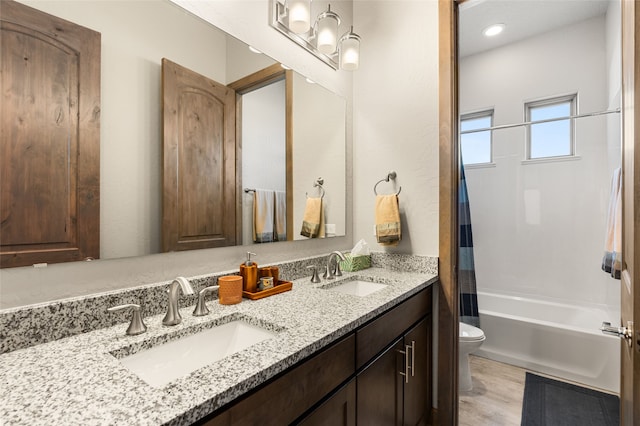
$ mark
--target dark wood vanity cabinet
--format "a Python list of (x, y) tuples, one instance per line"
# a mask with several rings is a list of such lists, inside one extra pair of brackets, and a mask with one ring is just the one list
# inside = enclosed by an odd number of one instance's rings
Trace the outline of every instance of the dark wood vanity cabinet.
[(411, 354), (410, 358), (411, 362), (410, 376), (405, 379), (403, 386), (403, 425), (424, 425), (428, 424), (432, 403), (432, 387), (431, 383), (433, 362), (432, 364), (432, 337), (431, 332), (432, 320), (431, 316), (428, 316), (409, 331), (404, 338), (405, 347), (411, 346)]
[(208, 426), (231, 425), (235, 426), (244, 425), (249, 426), (258, 425), (285, 425), (290, 424), (347, 380), (355, 373), (354, 364), (355, 336), (351, 334), (319, 353), (304, 361), (255, 391), (212, 418), (200, 423)]
[(196, 424), (211, 426), (234, 425), (277, 425), (298, 424), (307, 426), (324, 425), (422, 425), (428, 423), (431, 405), (431, 317), (432, 289), (428, 287), (404, 302), (377, 317), (332, 345), (298, 364), (248, 395), (202, 420)]
[(351, 379), (350, 381), (325, 401), (317, 408), (297, 422), (295, 423), (302, 426), (356, 426), (356, 379)]
[(429, 418), (431, 403), (431, 387), (430, 383), (431, 371), (431, 317), (427, 316), (402, 337), (398, 339), (361, 372), (357, 376), (357, 425), (426, 425)]
[(428, 423), (431, 407), (431, 375), (432, 367), (431, 324), (431, 292), (430, 287), (356, 331), (358, 373), (357, 378), (357, 425), (422, 425)]

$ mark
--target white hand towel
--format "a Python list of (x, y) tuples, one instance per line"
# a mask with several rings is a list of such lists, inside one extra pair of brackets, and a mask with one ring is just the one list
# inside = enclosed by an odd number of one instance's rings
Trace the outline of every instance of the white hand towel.
[(256, 189), (254, 193), (254, 242), (261, 243), (270, 242), (274, 242), (274, 221), (275, 199), (274, 191), (270, 190), (262, 190)]
[(275, 191), (275, 233), (277, 241), (286, 241), (287, 237), (286, 232), (286, 192), (282, 191)]

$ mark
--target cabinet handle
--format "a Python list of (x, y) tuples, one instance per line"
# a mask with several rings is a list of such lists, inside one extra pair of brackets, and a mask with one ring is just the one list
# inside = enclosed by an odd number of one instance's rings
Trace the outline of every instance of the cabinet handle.
[(406, 345), (405, 344), (405, 349), (404, 351), (398, 350), (398, 352), (405, 355), (405, 361), (404, 365), (405, 371), (403, 372), (399, 372), (399, 374), (405, 377), (405, 383), (409, 383), (409, 374), (408, 370), (411, 368), (409, 364), (409, 351), (411, 347), (412, 346)]
[[(411, 349), (411, 376), (414, 377), (415, 367), (415, 342), (416, 341), (412, 340)], [(407, 351), (409, 347), (407, 345)]]

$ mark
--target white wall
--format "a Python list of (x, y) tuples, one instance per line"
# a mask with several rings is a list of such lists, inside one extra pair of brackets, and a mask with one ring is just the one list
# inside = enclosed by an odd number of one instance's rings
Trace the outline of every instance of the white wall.
[(401, 186), (400, 205), (402, 224), (402, 241), (398, 247), (385, 249), (390, 252), (412, 253), (422, 255), (437, 255), (438, 251), (438, 41), (438, 14), (436, 1), (358, 1), (354, 2), (355, 31), (362, 36), (360, 69), (354, 75), (354, 174), (353, 181), (354, 241), (364, 238), (373, 250), (384, 251), (373, 235), (375, 197), (372, 186), (379, 180), (385, 178), (390, 169), (397, 172), (396, 186), (382, 183), (378, 188), (380, 193), (390, 193)]
[[(570, 302), (605, 303), (608, 299), (608, 289), (617, 284), (600, 269), (602, 258), (610, 175), (607, 160), (607, 117), (576, 120), (576, 152), (580, 159), (571, 161), (525, 163), (525, 127), (493, 132), (494, 168), (466, 168), (472, 218), (478, 290), (563, 299)], [(544, 35), (462, 59), (460, 63), (460, 113), (494, 107), (494, 125), (524, 122), (524, 103), (531, 100), (578, 92), (578, 114), (606, 110), (609, 105), (605, 33), (605, 18), (592, 19)]]
[[(277, 191), (286, 191), (286, 149), (284, 141), (286, 140), (285, 129), (285, 83), (283, 79), (279, 81), (243, 95), (242, 100), (242, 176), (243, 188), (260, 189), (265, 189)], [(242, 191), (243, 238), (243, 244), (253, 244), (253, 192), (247, 193)]]
[[(621, 3), (618, 1), (610, 1), (606, 16), (606, 55), (608, 91), (608, 109), (615, 109), (621, 107), (621, 29)], [(621, 127), (619, 115), (610, 115), (607, 121), (607, 132), (609, 167), (609, 173), (612, 174), (613, 170), (621, 165)]]
[(293, 141), (304, 141), (303, 145), (294, 143), (293, 150), (294, 173), (293, 178), (294, 207), (293, 218), (293, 237), (298, 240), (307, 238), (300, 234), (306, 203), (306, 196), (317, 197), (321, 192), (312, 186), (318, 177), (322, 177), (324, 181), (323, 187), (325, 191), (323, 206), (325, 214), (325, 224), (334, 224), (336, 229), (335, 235), (344, 235), (346, 203), (345, 190), (346, 186), (344, 146), (345, 130), (346, 100), (333, 94), (317, 84), (311, 84), (302, 76), (295, 72), (293, 83)]

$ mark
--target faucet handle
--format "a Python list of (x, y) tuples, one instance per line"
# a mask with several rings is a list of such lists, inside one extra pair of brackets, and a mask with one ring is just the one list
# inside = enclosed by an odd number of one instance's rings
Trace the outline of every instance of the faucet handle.
[(137, 304), (125, 304), (108, 308), (107, 311), (110, 312), (117, 312), (128, 309), (131, 309), (133, 313), (131, 321), (129, 326), (125, 333), (128, 335), (137, 335), (145, 332), (147, 328), (142, 319), (141, 314), (141, 306)]
[(321, 280), (318, 274), (317, 267), (318, 266), (312, 265), (308, 266), (307, 265), (307, 269), (311, 269), (313, 270), (311, 280), (309, 280), (313, 283), (320, 283), (321, 281)]
[(211, 292), (219, 288), (218, 284), (213, 286), (206, 287), (199, 291), (198, 296), (198, 300), (195, 308), (193, 312), (193, 316), (203, 316), (209, 313), (208, 307), (207, 309), (204, 299), (206, 294)]

